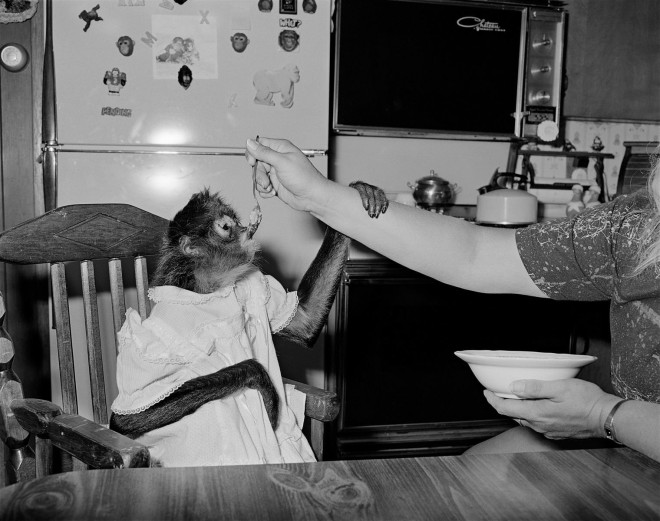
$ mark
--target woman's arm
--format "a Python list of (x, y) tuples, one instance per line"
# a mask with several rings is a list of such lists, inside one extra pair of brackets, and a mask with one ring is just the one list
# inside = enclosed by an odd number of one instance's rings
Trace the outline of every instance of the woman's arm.
[[(603, 392), (596, 384), (578, 379), (568, 379), (554, 381), (522, 380), (512, 383), (511, 391), (522, 400), (499, 398), (489, 391), (484, 391), (487, 400), (500, 414), (522, 420), (522, 426), (528, 426), (550, 439), (605, 437), (604, 423), (613, 408), (622, 398)], [(641, 401), (627, 401), (619, 407), (614, 416), (615, 433), (618, 441), (660, 462), (660, 404)]]
[(391, 202), (386, 213), (374, 220), (364, 211), (358, 191), (331, 181), (318, 172), (300, 150), (287, 141), (262, 138), (259, 144), (249, 139), (246, 157), (251, 165), (258, 159), (257, 179), (260, 191), (264, 197), (276, 195), (292, 208), (308, 212), (331, 227), (395, 261), (414, 270), (446, 283), (467, 289), (487, 293), (515, 293), (536, 296), (544, 296), (529, 277), (519, 257), (513, 230), (481, 227), (461, 220)]

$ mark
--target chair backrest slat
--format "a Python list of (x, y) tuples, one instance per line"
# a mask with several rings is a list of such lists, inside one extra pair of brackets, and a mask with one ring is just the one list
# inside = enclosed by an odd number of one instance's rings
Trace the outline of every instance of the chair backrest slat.
[[(125, 319), (126, 308), (125, 283), (132, 285), (131, 274), (122, 272), (122, 262), (132, 261), (135, 274), (139, 314), (145, 319), (149, 314), (147, 256), (157, 255), (169, 223), (166, 219), (129, 205), (112, 203), (71, 205), (58, 208), (0, 233), (0, 261), (21, 264), (49, 264), (52, 288), (52, 314), (57, 343), (61, 391), (62, 410), (66, 413), (93, 416), (94, 423), (107, 425), (109, 414), (104, 375), (102, 353), (112, 353), (112, 346), (104, 344), (114, 342), (117, 349), (117, 334)], [(87, 465), (59, 448), (55, 450), (51, 441), (39, 437), (36, 442), (34, 466), (39, 477), (58, 471), (85, 469)], [(84, 322), (90, 381), (88, 386), (84, 381), (78, 389), (75, 375), (74, 358), (82, 364), (85, 348), (78, 332)], [(112, 311), (114, 336), (105, 334), (106, 295), (109, 291)], [(94, 262), (108, 261), (108, 280), (99, 273), (96, 280)], [(82, 279), (77, 280), (74, 262)], [(87, 410), (90, 396), (92, 412)], [(0, 456), (0, 468), (5, 459)], [(67, 273), (71, 280), (67, 286)]]
[(148, 296), (148, 275), (146, 258), (143, 256), (136, 256), (134, 262), (136, 284), (138, 304), (138, 310), (142, 320), (146, 319), (150, 314), (151, 308)]
[(91, 390), (93, 418), (96, 423), (107, 424), (108, 420), (101, 341), (94, 265), (92, 261), (81, 261), (80, 266), (83, 293), (84, 315), (86, 329), (88, 360)]
[(59, 261), (51, 265), (52, 295), (54, 317), (57, 341), (63, 412), (77, 414), (78, 408), (72, 341), (67, 288), (65, 273), (65, 265)]
[(115, 350), (118, 354), (118, 344), (117, 333), (121, 328), (125, 317), (126, 309), (124, 291), (123, 276), (121, 260), (117, 258), (113, 258), (108, 261), (108, 265), (110, 285), (111, 302), (112, 308), (115, 343)]

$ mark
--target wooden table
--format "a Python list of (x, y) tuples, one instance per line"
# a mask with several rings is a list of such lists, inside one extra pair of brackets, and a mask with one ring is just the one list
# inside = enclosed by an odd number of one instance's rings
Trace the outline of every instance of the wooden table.
[(7, 521), (22, 519), (113, 520), (237, 519), (248, 520), (380, 519), (401, 521), (451, 519), (517, 520), (660, 520), (660, 464), (628, 449), (620, 448), (518, 454), (324, 462), (309, 464), (83, 471), (51, 476), (0, 490), (0, 519)]

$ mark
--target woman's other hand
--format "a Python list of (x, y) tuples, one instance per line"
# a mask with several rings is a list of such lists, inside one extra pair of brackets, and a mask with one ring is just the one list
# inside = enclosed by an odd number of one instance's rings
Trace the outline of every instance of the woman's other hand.
[(527, 426), (551, 439), (604, 437), (603, 426), (609, 412), (620, 399), (616, 396), (605, 393), (595, 384), (579, 379), (567, 379), (550, 381), (530, 380), (519, 380), (512, 383), (511, 392), (522, 399), (504, 399), (487, 390), (483, 392), (487, 400), (500, 414), (514, 418), (523, 426)]

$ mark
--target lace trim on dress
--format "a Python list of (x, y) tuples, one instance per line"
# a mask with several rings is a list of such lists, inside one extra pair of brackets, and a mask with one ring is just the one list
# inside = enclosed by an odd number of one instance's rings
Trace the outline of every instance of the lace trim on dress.
[(277, 333), (287, 327), (290, 323), (294, 317), (296, 315), (299, 303), (299, 299), (297, 294), (295, 294), (295, 304), (290, 314), (282, 325), (281, 325), (276, 329), (271, 332), (274, 333), (272, 334)]
[(168, 397), (183, 385), (185, 381), (179, 383), (175, 386), (151, 401), (145, 405), (137, 408), (129, 409), (118, 409), (111, 407), (112, 412), (118, 415), (125, 415), (138, 413), (143, 412), (156, 404), (161, 401)]
[(267, 277), (263, 276), (263, 273), (262, 276), (262, 280), (264, 284), (265, 288), (265, 293), (266, 293), (265, 297), (264, 304), (266, 304), (270, 301), (271, 295), (270, 286)]
[(177, 304), (203, 304), (217, 298), (225, 298), (230, 295), (234, 288), (234, 284), (220, 289), (212, 293), (206, 294), (200, 294), (172, 286), (160, 286), (148, 289), (148, 298), (154, 302), (165, 302)]

